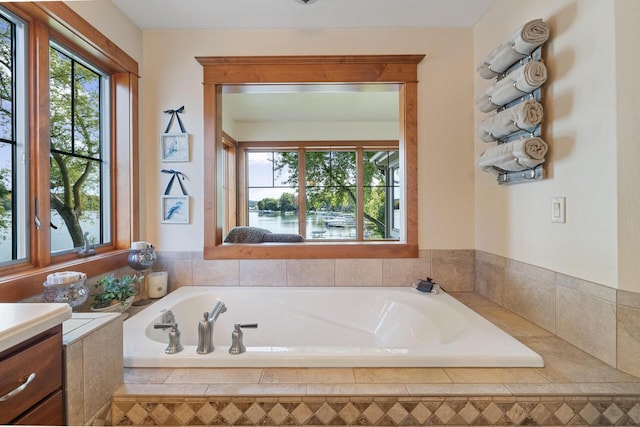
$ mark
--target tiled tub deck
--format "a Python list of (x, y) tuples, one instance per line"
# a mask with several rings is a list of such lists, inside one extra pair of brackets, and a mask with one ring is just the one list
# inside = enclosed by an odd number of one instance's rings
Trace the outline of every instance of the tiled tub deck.
[(456, 297), (542, 355), (545, 360), (545, 368), (420, 368), (290, 369), (286, 368), (248, 369), (207, 369), (139, 368), (125, 369), (125, 383), (113, 396), (111, 418), (113, 425), (475, 425), (640, 425), (640, 379), (616, 370), (528, 321), (476, 294), (460, 293)]

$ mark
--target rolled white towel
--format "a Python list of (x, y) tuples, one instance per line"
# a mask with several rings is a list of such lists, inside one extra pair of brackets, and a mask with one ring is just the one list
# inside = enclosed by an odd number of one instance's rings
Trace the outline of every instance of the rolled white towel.
[(496, 48), (477, 66), (476, 70), (481, 77), (485, 79), (491, 79), (504, 72), (513, 64), (529, 54), (539, 46), (546, 42), (550, 35), (550, 27), (541, 19), (537, 19), (528, 22), (517, 30), (503, 43)]
[(496, 83), (490, 86), (481, 94), (476, 99), (476, 106), (483, 112), (490, 112), (528, 93), (532, 92), (544, 84), (547, 78), (547, 71), (546, 67), (542, 62), (536, 61), (532, 61), (527, 63), (523, 66), (515, 70)]
[(538, 137), (531, 137), (510, 142), (492, 147), (484, 151), (476, 161), (477, 166), (487, 172), (496, 173), (495, 167), (505, 171), (520, 171), (533, 168), (545, 161), (544, 157), (548, 150), (548, 146), (546, 142)]
[(533, 99), (529, 99), (510, 108), (501, 111), (480, 121), (477, 128), (477, 132), (480, 138), (485, 142), (491, 142), (522, 129), (527, 129), (536, 126), (542, 122), (544, 113), (542, 104)]

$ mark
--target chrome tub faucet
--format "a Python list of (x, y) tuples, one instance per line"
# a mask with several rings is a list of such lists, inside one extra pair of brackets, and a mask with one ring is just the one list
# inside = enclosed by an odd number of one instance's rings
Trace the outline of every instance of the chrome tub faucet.
[(198, 325), (198, 343), (196, 351), (199, 354), (207, 354), (214, 351), (213, 334), (215, 323), (219, 315), (227, 311), (226, 304), (222, 301), (218, 301), (214, 308), (209, 312), (203, 312), (203, 318)]

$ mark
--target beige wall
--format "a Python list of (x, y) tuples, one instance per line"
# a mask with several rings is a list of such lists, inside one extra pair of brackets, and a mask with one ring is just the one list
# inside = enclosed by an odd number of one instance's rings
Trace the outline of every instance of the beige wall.
[[(545, 123), (543, 136), (550, 146), (546, 171), (549, 178), (540, 182), (509, 186), (498, 186), (492, 175), (475, 170), (476, 249), (613, 287), (618, 287), (618, 174), (616, 140), (620, 137), (616, 129), (616, 52), (614, 2), (607, 0), (538, 0), (534, 2), (519, 2), (498, 0), (474, 28), (474, 63), (478, 63), (490, 50), (509, 36), (512, 31), (533, 18), (544, 18), (552, 27), (552, 36), (545, 53), (550, 78), (544, 89)], [(555, 196), (566, 196), (566, 224), (550, 223), (550, 199)], [(479, 93), (491, 82), (475, 77), (475, 92)], [(486, 146), (476, 136), (475, 151), (477, 157)], [(485, 115), (476, 110), (475, 119), (476, 123)], [(628, 134), (624, 137), (629, 142), (633, 140)]]
[(142, 62), (142, 31), (118, 8), (109, 0), (94, 0), (90, 1), (66, 1), (65, 4), (85, 19), (138, 62), (141, 72)]
[(616, 33), (617, 125), (618, 173), (618, 224), (619, 288), (640, 292), (640, 262), (638, 262), (638, 250), (640, 246), (640, 170), (637, 163), (640, 158), (640, 145), (637, 140), (640, 133), (639, 101), (640, 93), (640, 82), (637, 78), (637, 71), (640, 66), (640, 53), (636, 44), (640, 37), (640, 3), (636, 0), (616, 0), (615, 5)]
[[(144, 89), (142, 95), (144, 102), (141, 125), (144, 130), (143, 149), (143, 166), (146, 182), (142, 195), (147, 206), (145, 237), (163, 251), (201, 251), (203, 246), (203, 165), (202, 68), (194, 56), (365, 54), (412, 54), (423, 53), (427, 55), (419, 67), (419, 211), (419, 244), (421, 249), (472, 248), (474, 231), (473, 202), (473, 148), (472, 137), (473, 111), (469, 106), (473, 101), (472, 61), (473, 53), (471, 29), (349, 30), (248, 30), (182, 31), (144, 31)], [(189, 178), (185, 185), (191, 197), (191, 225), (173, 225), (159, 224), (160, 197), (168, 180), (167, 175), (159, 173), (162, 167), (172, 167), (185, 173)], [(182, 116), (186, 129), (192, 136), (192, 162), (163, 164), (159, 161), (158, 138), (169, 118), (162, 110), (186, 106)]]

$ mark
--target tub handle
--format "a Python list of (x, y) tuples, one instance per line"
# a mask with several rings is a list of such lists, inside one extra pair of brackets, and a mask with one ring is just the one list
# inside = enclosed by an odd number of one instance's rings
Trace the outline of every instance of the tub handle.
[(234, 326), (234, 330), (232, 333), (232, 344), (229, 349), (229, 353), (235, 355), (241, 354), (245, 352), (246, 348), (243, 342), (243, 334), (241, 328), (252, 328), (254, 329), (258, 327), (258, 323), (244, 324), (240, 324), (236, 323)]
[(241, 324), (233, 325), (240, 328), (254, 328), (252, 329), (258, 328), (258, 324), (257, 323), (254, 323), (250, 324)]

